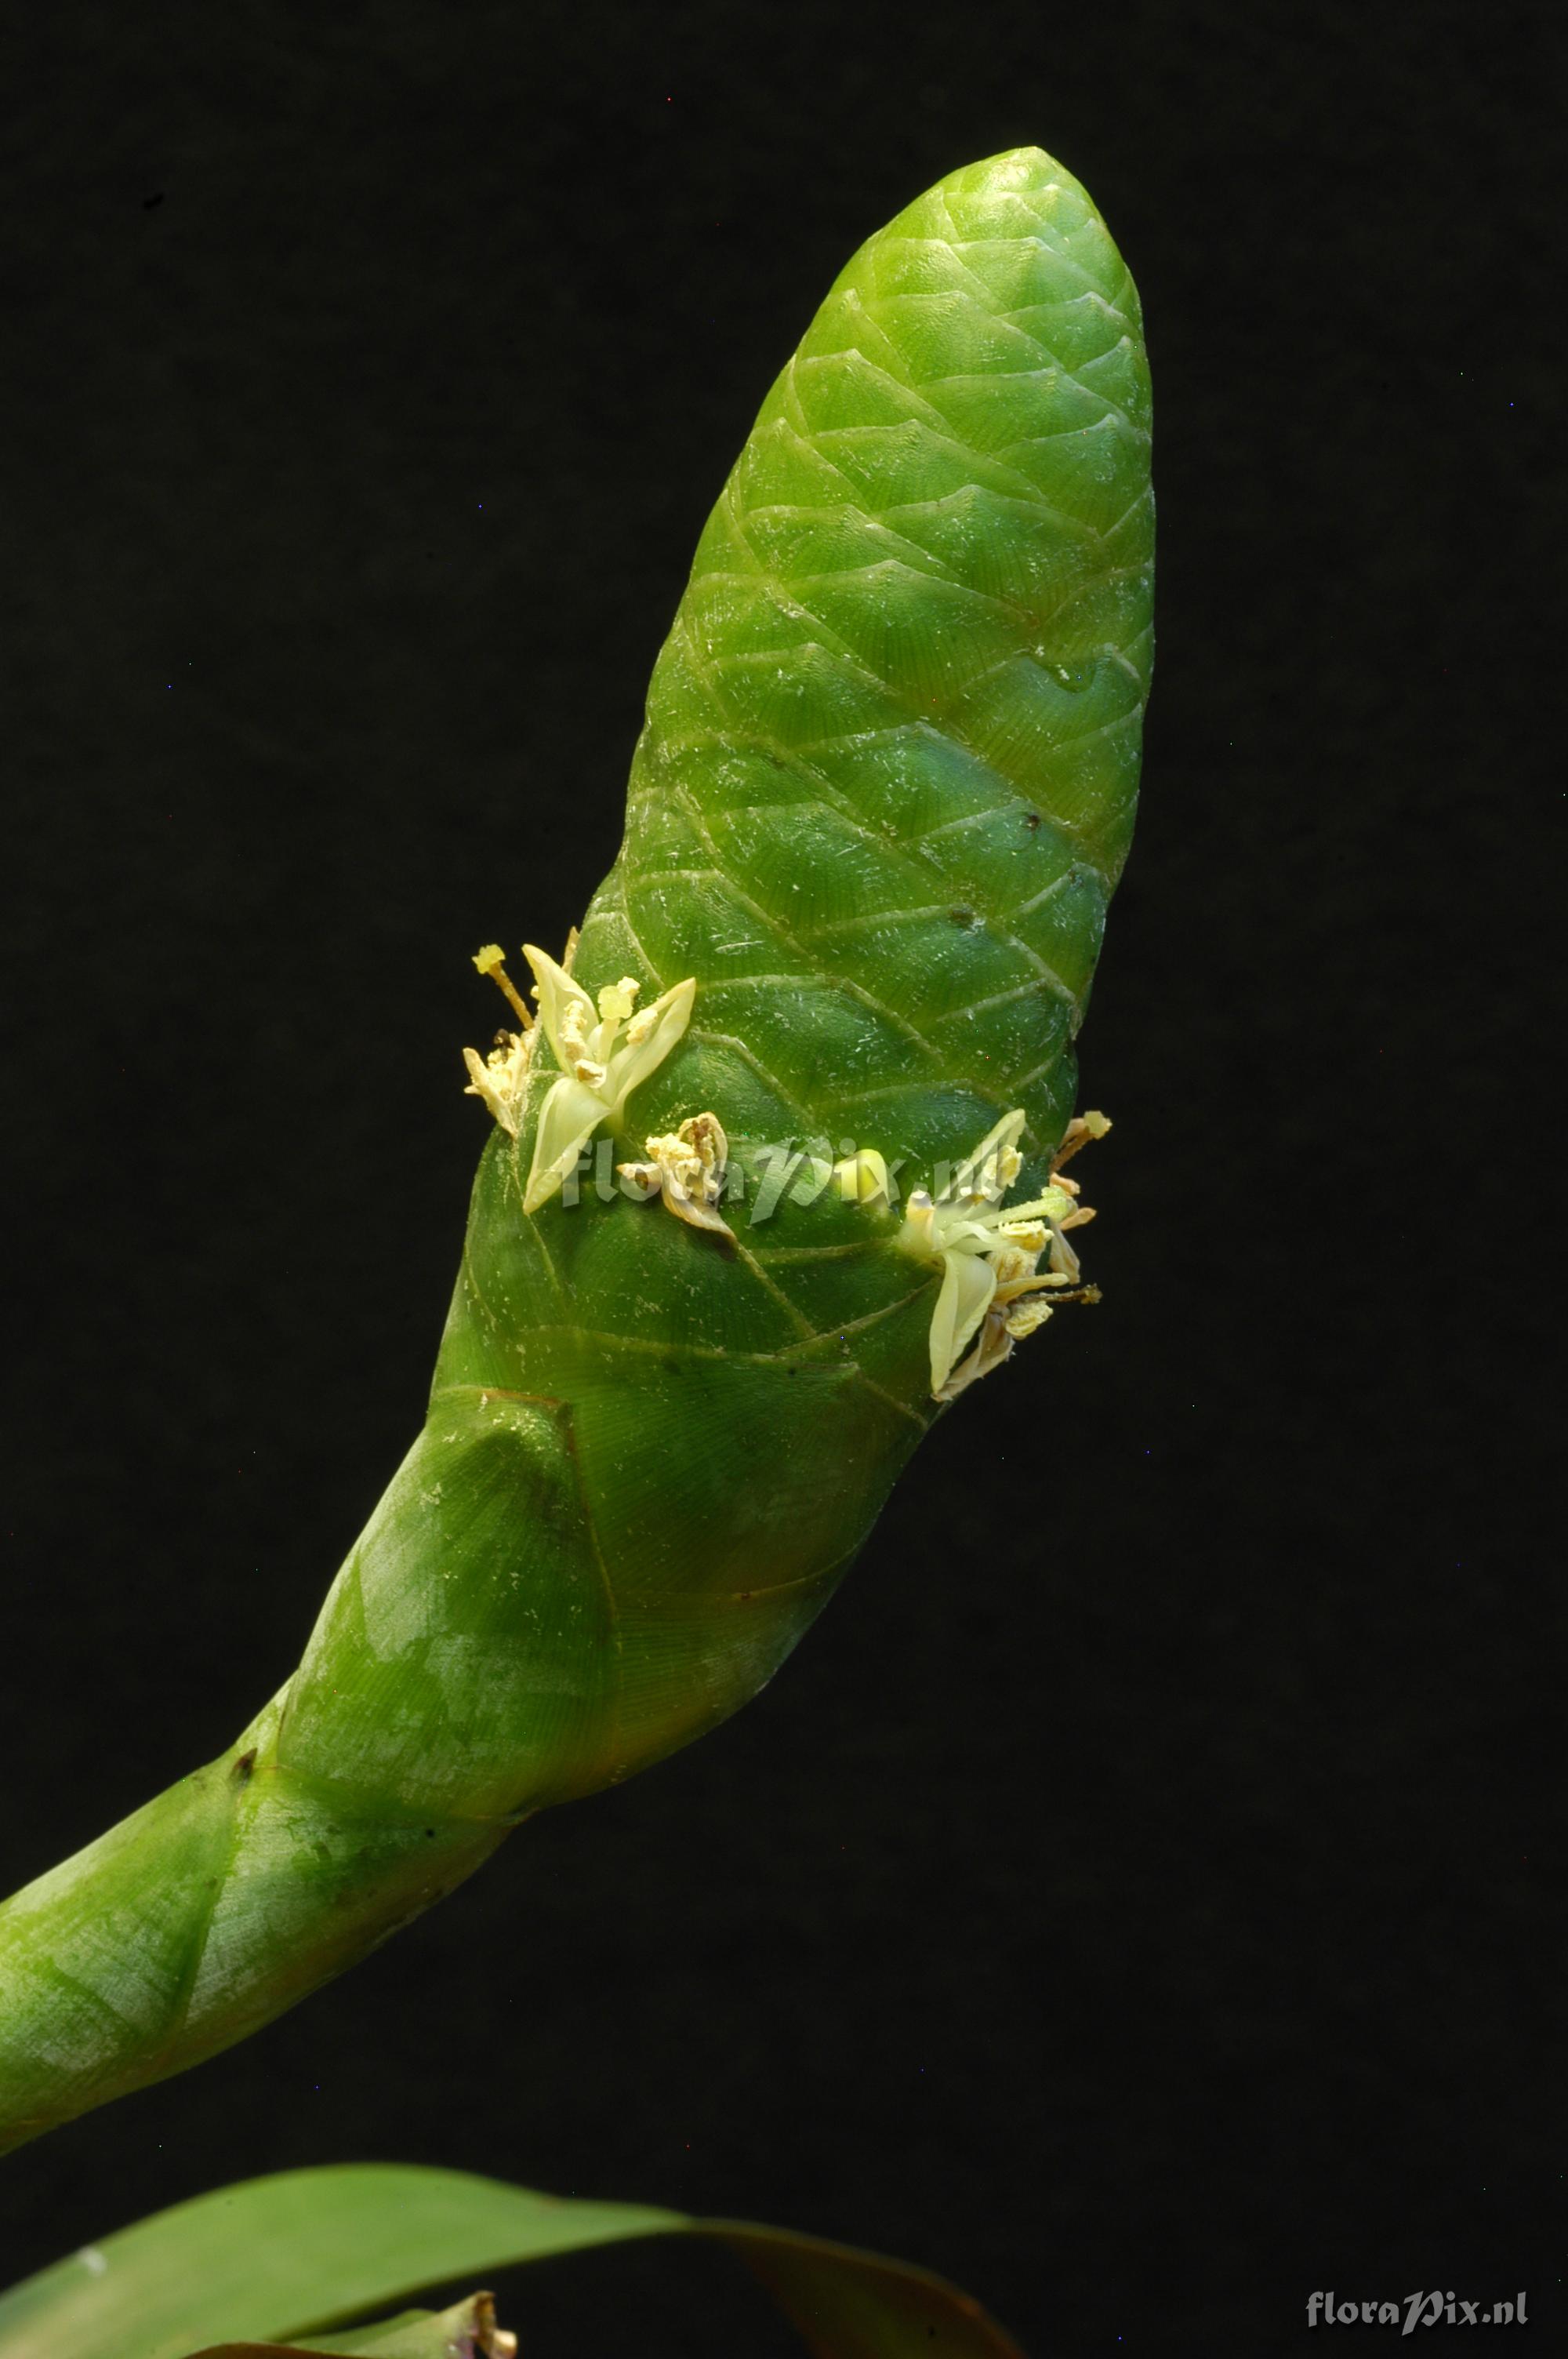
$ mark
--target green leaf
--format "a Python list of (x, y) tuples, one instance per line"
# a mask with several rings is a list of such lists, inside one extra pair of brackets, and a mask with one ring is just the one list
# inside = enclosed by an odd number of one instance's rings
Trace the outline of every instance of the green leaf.
[(493, 2302), (490, 2295), (480, 2292), (441, 2312), (414, 2310), (338, 2334), (313, 2335), (310, 2345), (249, 2343), (210, 2346), (193, 2359), (501, 2359), (515, 2351), (515, 2337), (496, 2337)]
[(510, 2359), (516, 2347), (514, 2336), (497, 2333), (492, 2298), (480, 2292), (439, 2313), (416, 2309), (337, 2334), (314, 2335), (309, 2344), (226, 2343), (193, 2355), (195, 2359)]
[(316, 2359), (322, 2354), (341, 2354), (341, 2359), (495, 2359), (500, 2351), (511, 2355), (515, 2350), (515, 2339), (508, 2334), (497, 2342), (493, 2299), (488, 2293), (477, 2293), (440, 2312), (415, 2310), (346, 2332), (312, 2338)]
[[(905, 2264), (790, 2232), (644, 2207), (560, 2199), (472, 2174), (406, 2165), (330, 2166), (282, 2173), (212, 2191), (116, 2233), (0, 2295), (0, 2359), (186, 2359), (237, 2343), (300, 2345), (319, 2332), (434, 2282), (466, 2277), (599, 2245), (656, 2235), (696, 2235), (724, 2245), (746, 2263), (822, 2359), (1021, 2359), (1014, 2343), (974, 2301), (942, 2278)], [(403, 2357), (403, 2345), (374, 2339), (427, 2324), (405, 2318), (382, 2322), (335, 2347)], [(407, 2358), (442, 2349), (414, 2343)]]

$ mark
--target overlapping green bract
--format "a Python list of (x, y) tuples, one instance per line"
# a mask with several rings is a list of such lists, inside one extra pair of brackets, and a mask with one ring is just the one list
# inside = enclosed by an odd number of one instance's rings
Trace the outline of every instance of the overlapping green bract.
[(969, 1147), (1013, 1104), (1026, 1107), (1036, 1165), (1071, 1113), (1076, 1030), (1130, 833), (1152, 647), (1149, 385), (1137, 297), (1127, 269), (1083, 189), (1037, 149), (969, 167), (926, 194), (853, 256), (773, 388), (702, 536), (687, 592), (654, 674), (621, 858), (585, 924), (579, 971), (590, 988), (625, 971), (704, 979), (693, 1038), (649, 1096), (733, 1108), (735, 1129), (851, 1134), (925, 1165)]
[[(970, 1149), (1010, 1107), (1026, 1112), (1024, 1190), (1041, 1176), (1071, 1108), (1075, 1033), (1130, 831), (1151, 649), (1148, 388), (1132, 284), (1083, 190), (1036, 149), (957, 173), (855, 255), (779, 380), (702, 537), (692, 581), (654, 676), (620, 859), (586, 918), (575, 973), (592, 991), (630, 974), (648, 998), (694, 976), (696, 1006), (687, 1036), (631, 1099), (616, 1157), (706, 1111), (734, 1137), (879, 1149), (908, 1184)], [(822, 1606), (933, 1414), (927, 1339), (938, 1273), (893, 1247), (896, 1217), (827, 1195), (755, 1223), (735, 1207), (736, 1247), (609, 1190), (523, 1210), (538, 1107), (556, 1073), (542, 1050), (517, 1137), (497, 1131), (484, 1155), (427, 1423), (335, 1583), (297, 1675), (226, 1756), (0, 1910), (0, 2145), (193, 2061), (252, 2030), (460, 1880), (528, 1811), (621, 1778), (687, 1742), (756, 1692)]]

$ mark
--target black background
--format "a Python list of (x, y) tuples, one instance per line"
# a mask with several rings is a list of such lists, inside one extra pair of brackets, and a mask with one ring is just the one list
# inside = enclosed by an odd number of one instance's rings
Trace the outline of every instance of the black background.
[[(1084, 1039), (1084, 1098), (1118, 1119), (1091, 1171), (1100, 1310), (1061, 1320), (933, 1436), (825, 1623), (754, 1707), (644, 1780), (526, 1827), (472, 1885), (347, 1979), (231, 2056), (63, 2130), (0, 2167), (5, 2276), (228, 2177), (360, 2156), (466, 2165), (553, 2189), (778, 2220), (925, 2260), (970, 2287), (1038, 2354), (1297, 2349), (1308, 2295), (1530, 2294), (1542, 2342), (1561, 2311), (1558, 1789), (1547, 1687), (1549, 1232), (1534, 1219), (1560, 1058), (1542, 1012), (1556, 637), (1546, 591), (1563, 528), (1545, 9), (770, 8), (242, 5), (189, 16), (68, 7), (12, 53), (5, 229), (7, 723), (5, 1238), (13, 1334), (5, 1425), (1, 1885), (21, 1883), (228, 1741), (295, 1662), (323, 1589), (418, 1421), (484, 1124), (456, 1060), (497, 1018), (467, 959), (481, 938), (559, 940), (612, 856), (642, 695), (701, 523), (768, 384), (851, 247), (946, 169), (1021, 142), (1044, 144), (1089, 185), (1141, 285), (1155, 379), (1162, 576), (1143, 816)], [(792, 2346), (727, 2267), (656, 2250), (507, 2281), (529, 2354), (695, 2354)]]

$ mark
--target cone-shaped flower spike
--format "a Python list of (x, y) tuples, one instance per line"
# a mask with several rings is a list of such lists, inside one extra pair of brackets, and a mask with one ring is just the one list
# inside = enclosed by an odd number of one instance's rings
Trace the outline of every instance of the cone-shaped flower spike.
[(198, 2060), (262, 2025), (464, 1878), (528, 1814), (624, 1777), (710, 1727), (759, 1690), (820, 1611), (928, 1424), (1076, 1287), (1068, 1229), (1086, 1216), (1061, 1166), (1099, 1118), (1071, 1125), (1076, 1036), (1131, 821), (1152, 650), (1149, 389), (1134, 287), (1086, 192), (1044, 153), (1025, 148), (954, 172), (854, 255), (773, 386), (709, 520), (651, 686), (620, 855), (561, 963), (532, 947), (536, 1022), (492, 944), (475, 961), (506, 990), (520, 1028), (468, 1071), (492, 1122), (426, 1424), (335, 1581), (297, 1670), (230, 1750), (0, 1908), (0, 2147)]

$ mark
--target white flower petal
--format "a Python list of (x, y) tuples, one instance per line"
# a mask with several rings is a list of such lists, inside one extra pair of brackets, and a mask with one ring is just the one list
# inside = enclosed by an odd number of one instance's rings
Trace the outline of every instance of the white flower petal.
[(524, 1196), (524, 1211), (531, 1214), (555, 1194), (574, 1165), (582, 1146), (606, 1116), (604, 1100), (578, 1081), (564, 1076), (554, 1083), (544, 1102), (537, 1125), (533, 1160)]
[(611, 1058), (604, 1089), (611, 1122), (619, 1121), (631, 1093), (665, 1060), (687, 1028), (696, 990), (696, 978), (687, 978), (662, 995), (646, 1013), (655, 1018), (648, 1030), (634, 1041), (629, 1040)]
[(665, 1206), (687, 1225), (721, 1234), (733, 1242), (733, 1233), (716, 1209), (701, 1198), (670, 1181), (666, 1176), (664, 1195)]
[(1018, 1169), (1015, 1161), (1010, 1177), (1008, 1170), (1009, 1155), (1014, 1155), (1026, 1120), (1023, 1109), (1014, 1109), (1000, 1120), (970, 1156), (958, 1164), (945, 1195), (949, 1201), (973, 1190), (982, 1193), (988, 1202), (997, 1203)]
[(930, 1359), (933, 1395), (939, 1395), (953, 1367), (978, 1330), (989, 1308), (995, 1290), (995, 1274), (984, 1257), (968, 1253), (944, 1254), (944, 1277), (930, 1332)]
[(568, 1008), (577, 1010), (578, 1022), (574, 1027), (579, 1040), (585, 1040), (600, 1020), (590, 997), (552, 957), (533, 944), (524, 944), (524, 953), (533, 969), (538, 987), (539, 1019), (558, 1064), (568, 1070), (574, 1060), (572, 1049), (563, 1047), (563, 1030)]

